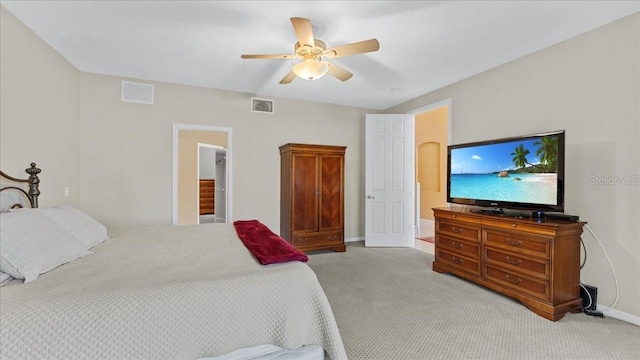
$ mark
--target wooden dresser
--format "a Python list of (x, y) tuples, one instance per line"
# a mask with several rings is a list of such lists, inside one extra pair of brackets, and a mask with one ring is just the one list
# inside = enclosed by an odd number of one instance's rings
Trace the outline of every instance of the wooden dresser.
[(345, 251), (344, 236), (344, 155), (347, 147), (300, 144), (290, 144), (280, 146), (281, 162), (281, 196), (280, 235), (298, 249), (305, 252), (324, 250)]
[(585, 222), (547, 221), (538, 221), (522, 217), (474, 213), (467, 210), (444, 208), (435, 208), (435, 259), (433, 263), (433, 270), (439, 272), (448, 272), (472, 281), (520, 301), (532, 311), (552, 321), (560, 320), (567, 312), (580, 312), (582, 304), (579, 291), (580, 273), (580, 238)]
[(200, 179), (199, 181), (200, 191), (199, 195), (200, 199), (199, 210), (199, 214), (202, 215), (215, 214), (215, 208), (214, 206), (215, 202), (215, 179)]

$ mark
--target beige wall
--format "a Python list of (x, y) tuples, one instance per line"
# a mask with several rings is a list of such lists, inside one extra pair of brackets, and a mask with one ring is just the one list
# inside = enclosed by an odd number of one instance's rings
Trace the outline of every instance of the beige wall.
[(421, 189), (420, 200), (421, 204), (420, 213), (420, 218), (434, 220), (432, 208), (446, 206), (447, 166), (448, 122), (448, 106), (443, 106), (432, 110), (415, 115), (415, 142), (417, 149), (417, 158), (416, 172), (419, 181), (421, 181)]
[[(41, 40), (10, 13), (0, 5), (0, 165), (3, 171), (13, 176), (24, 178), (28, 176), (24, 171), (33, 161), (42, 169), (40, 190), (43, 195), (39, 201), (41, 206), (46, 206), (64, 203), (79, 206), (80, 193), (79, 188), (79, 147), (80, 139), (78, 126), (77, 97), (79, 75), (77, 70)], [(70, 197), (64, 197), (64, 187), (70, 187)]]
[(180, 130), (178, 133), (178, 173), (177, 196), (178, 199), (177, 224), (181, 225), (196, 224), (199, 215), (198, 194), (199, 179), (197, 158), (198, 148), (198, 143), (201, 143), (220, 146), (224, 149), (227, 149), (227, 133), (215, 131)]
[[(640, 176), (640, 128), (640, 14), (636, 14), (434, 92), (429, 93), (387, 111), (391, 113), (402, 113), (446, 99), (452, 98), (452, 140), (456, 143), (560, 129), (566, 129), (566, 213), (580, 216), (599, 239), (610, 257), (620, 283), (620, 297), (615, 309), (640, 317), (640, 206), (640, 184), (596, 185), (606, 177), (626, 177), (632, 181)], [(598, 287), (598, 303), (607, 306), (613, 304), (616, 291), (613, 277), (605, 256), (593, 236), (586, 230), (583, 237), (588, 253), (587, 263), (580, 273), (584, 282)]]
[[(345, 204), (346, 238), (362, 235), (363, 190), (361, 173), (364, 117), (367, 111), (363, 109), (275, 98), (277, 112), (273, 115), (250, 112), (251, 94), (233, 92), (154, 82), (148, 82), (155, 85), (155, 105), (149, 105), (120, 102), (120, 77), (80, 73), (79, 114), (83, 136), (81, 161), (82, 173), (82, 202), (97, 217), (109, 225), (168, 224), (172, 223), (172, 124), (178, 123), (232, 128), (232, 164), (233, 219), (260, 219), (275, 231), (279, 232), (279, 195), (280, 167), (278, 146), (288, 142), (313, 143), (347, 146), (346, 165), (346, 185), (349, 190), (346, 195)], [(103, 190), (96, 193), (95, 188)]]

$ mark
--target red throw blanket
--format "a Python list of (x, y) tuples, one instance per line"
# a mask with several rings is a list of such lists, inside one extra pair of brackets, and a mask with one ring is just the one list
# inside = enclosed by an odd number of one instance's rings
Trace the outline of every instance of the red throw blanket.
[(262, 265), (266, 265), (294, 261), (308, 262), (308, 256), (298, 250), (279, 236), (275, 234), (265, 225), (256, 220), (239, 220), (234, 222), (234, 226), (239, 237), (244, 244), (258, 260)]

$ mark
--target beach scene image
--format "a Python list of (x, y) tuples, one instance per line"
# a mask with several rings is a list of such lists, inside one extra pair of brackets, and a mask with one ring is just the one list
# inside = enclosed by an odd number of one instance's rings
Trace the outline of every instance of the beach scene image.
[(450, 197), (455, 198), (460, 198), (557, 205), (557, 157), (558, 139), (554, 136), (540, 138), (462, 148), (451, 149), (451, 158)]

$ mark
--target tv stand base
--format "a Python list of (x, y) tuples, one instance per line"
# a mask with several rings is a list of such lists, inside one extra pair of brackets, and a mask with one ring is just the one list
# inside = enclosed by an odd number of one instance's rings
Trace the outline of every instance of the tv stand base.
[(519, 301), (534, 313), (552, 321), (560, 320), (567, 312), (577, 313), (581, 311), (582, 301), (579, 290), (580, 260), (580, 236), (585, 222), (555, 221), (546, 220), (539, 222), (531, 218), (502, 216), (448, 208), (441, 209), (435, 208), (435, 258), (432, 266), (434, 271), (456, 275)]

